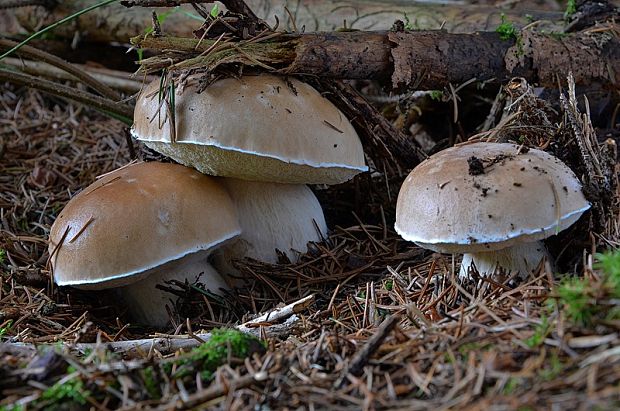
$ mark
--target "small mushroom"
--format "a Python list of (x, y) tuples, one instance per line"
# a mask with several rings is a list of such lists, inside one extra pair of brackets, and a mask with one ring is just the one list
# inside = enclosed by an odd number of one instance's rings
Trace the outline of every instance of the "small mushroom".
[(214, 82), (199, 94), (197, 78), (189, 78), (185, 87), (177, 87), (175, 97), (175, 138), (172, 142), (170, 121), (157, 97), (159, 81), (149, 84), (137, 101), (132, 134), (151, 148), (199, 171), (222, 177), (239, 211), (242, 233), (238, 241), (219, 250), (218, 269), (225, 266), (227, 272), (235, 272), (229, 260), (250, 257), (268, 262), (277, 262), (276, 248), (283, 251), (295, 262), (296, 256), (293, 250), (304, 251), (309, 241), (320, 241), (328, 229), (319, 202), (306, 184), (334, 184), (344, 182), (366, 169), (362, 145), (352, 125), (338, 109), (309, 85), (292, 78), (287, 80), (271, 75), (224, 79)]
[(467, 277), (472, 263), (482, 275), (491, 275), (499, 268), (525, 276), (538, 265), (543, 257), (549, 257), (542, 240), (571, 226), (590, 206), (583, 195), (580, 182), (572, 171), (558, 159), (547, 153), (536, 149), (523, 150), (517, 145), (506, 143), (475, 143), (450, 148), (435, 154), (415, 168), (405, 180), (398, 195), (395, 230), (405, 239), (428, 249), (445, 253), (465, 253), (460, 271), (460, 277)]
[(57, 218), (50, 230), (49, 249), (55, 282), (61, 286), (71, 286), (83, 289), (105, 289), (118, 287), (130, 313), (140, 322), (163, 327), (169, 318), (165, 305), (171, 295), (155, 287), (166, 280), (193, 281), (199, 278), (213, 293), (221, 293), (220, 288), (227, 288), (224, 280), (207, 261), (210, 252), (241, 233), (233, 204), (226, 190), (214, 178), (206, 176), (190, 168), (179, 165), (152, 162), (130, 165), (106, 174), (70, 200)]

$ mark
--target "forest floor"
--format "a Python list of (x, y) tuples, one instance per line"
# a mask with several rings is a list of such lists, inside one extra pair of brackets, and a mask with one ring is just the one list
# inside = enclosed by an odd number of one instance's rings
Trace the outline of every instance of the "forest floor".
[[(564, 274), (552, 273), (547, 264), (522, 282), (509, 278), (458, 280), (458, 258), (431, 253), (399, 238), (393, 230), (395, 199), (401, 178), (388, 179), (378, 173), (361, 175), (348, 184), (316, 192), (325, 208), (331, 233), (328, 239), (316, 245), (295, 264), (268, 265), (253, 261), (241, 263), (245, 283), (222, 300), (202, 291), (200, 284), (173, 287), (178, 314), (169, 330), (154, 330), (130, 323), (124, 310), (109, 293), (57, 288), (53, 285), (48, 265), (47, 237), (53, 220), (71, 197), (99, 176), (131, 161), (125, 125), (94, 112), (28, 89), (4, 86), (0, 98), (0, 352), (0, 409), (180, 409), (203, 408), (238, 409), (459, 409), (463, 410), (614, 409), (620, 406), (620, 254), (593, 255), (583, 249), (564, 261)], [(280, 326), (286, 332), (266, 337), (264, 347), (227, 339), (220, 368), (208, 365), (201, 350), (168, 352), (154, 348), (126, 357), (109, 349), (112, 342), (167, 336), (182, 338), (215, 328), (232, 326), (313, 294), (313, 302), (297, 313), (298, 319)], [(139, 157), (148, 161), (155, 156), (136, 144)], [(267, 321), (258, 330), (263, 337), (273, 324)], [(618, 238), (605, 238), (606, 245), (616, 246)], [(77, 343), (93, 343), (89, 348), (78, 348)], [(618, 227), (617, 213), (610, 223)]]

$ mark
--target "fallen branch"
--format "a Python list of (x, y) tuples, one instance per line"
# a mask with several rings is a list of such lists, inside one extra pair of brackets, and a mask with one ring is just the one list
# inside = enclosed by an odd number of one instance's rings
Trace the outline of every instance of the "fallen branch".
[[(96, 91), (104, 97), (117, 101), (121, 99), (120, 94), (87, 73), (62, 59), (46, 52), (27, 45), (22, 45), (16, 52), (17, 55), (33, 59), (39, 62), (43, 62), (62, 70), (76, 78)], [(19, 43), (6, 39), (0, 39), (0, 49), (9, 49), (17, 46)]]
[[(72, 349), (82, 352), (104, 347), (113, 352), (119, 353), (130, 357), (155, 351), (165, 354), (174, 352), (180, 349), (190, 349), (197, 346), (211, 338), (211, 332), (191, 335), (168, 335), (160, 337), (123, 341), (116, 341), (108, 343), (79, 343), (71, 346)], [(286, 306), (278, 308), (240, 325), (233, 327), (242, 332), (250, 334), (260, 338), (265, 337), (275, 337), (288, 334), (300, 318), (295, 314), (304, 310), (314, 302), (314, 295), (310, 295)], [(31, 351), (35, 349), (35, 345), (28, 343), (13, 343), (8, 345), (13, 346), (13, 350)], [(277, 324), (270, 323), (286, 319), (285, 322)], [(9, 350), (8, 346), (5, 350)]]
[[(94, 68), (75, 64), (73, 65), (84, 72), (88, 72), (91, 77), (95, 79), (100, 83), (111, 89), (121, 91), (125, 93), (132, 94), (139, 92), (143, 86), (143, 81), (130, 78), (130, 74), (126, 72)], [(8, 57), (3, 60), (5, 64), (27, 74), (40, 77), (56, 80), (61, 80), (76, 81), (75, 77), (63, 70), (49, 64), (41, 62)], [(146, 82), (152, 81), (155, 77), (149, 77)]]
[(150, 74), (166, 67), (169, 71), (206, 68), (213, 69), (220, 64), (241, 62), (247, 65), (269, 65), (280, 74), (302, 74), (338, 79), (366, 79), (391, 80), (393, 87), (399, 90), (421, 89), (432, 90), (466, 82), (474, 78), (481, 82), (499, 82), (518, 75), (542, 86), (556, 87), (557, 76), (565, 78), (572, 70), (576, 84), (587, 85), (598, 83), (609, 89), (618, 86), (614, 67), (620, 67), (620, 36), (613, 35), (618, 28), (614, 22), (606, 27), (596, 31), (573, 33), (561, 36), (525, 31), (519, 40), (502, 40), (496, 32), (482, 32), (470, 34), (453, 34), (442, 31), (366, 32), (362, 31), (298, 34), (284, 34), (264, 40), (218, 44), (215, 51), (210, 49), (217, 40), (143, 36), (133, 38), (132, 43), (138, 47), (160, 51), (160, 55), (142, 61), (142, 70)]
[(118, 103), (96, 95), (33, 76), (16, 72), (16, 71), (0, 68), (0, 81), (5, 81), (35, 89), (84, 104), (120, 119), (128, 124), (132, 124), (133, 114), (133, 107), (122, 103)]

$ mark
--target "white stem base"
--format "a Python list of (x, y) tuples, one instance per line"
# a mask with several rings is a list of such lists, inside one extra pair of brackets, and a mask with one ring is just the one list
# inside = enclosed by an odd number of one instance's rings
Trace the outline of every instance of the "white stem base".
[(168, 280), (188, 281), (192, 283), (197, 281), (204, 284), (208, 290), (216, 294), (222, 294), (221, 289), (228, 289), (227, 285), (221, 276), (207, 261), (207, 253), (196, 253), (176, 261), (171, 262), (155, 269), (144, 279), (118, 289), (121, 297), (129, 308), (128, 310), (132, 318), (139, 323), (160, 327), (166, 326), (169, 322), (169, 316), (166, 305), (174, 309), (173, 302), (177, 299), (175, 295), (156, 288), (156, 284), (162, 284)]
[(242, 231), (241, 235), (230, 243), (218, 248), (213, 254), (213, 263), (217, 270), (225, 274), (239, 274), (232, 264), (232, 260), (247, 257), (270, 263), (277, 263), (276, 249), (285, 253), (291, 261), (297, 261), (299, 252), (305, 252), (309, 241), (320, 241), (328, 231), (321, 206), (313, 192), (305, 185), (256, 182), (230, 178), (222, 178), (236, 206)]
[(469, 278), (469, 270), (473, 263), (481, 276), (491, 276), (502, 268), (506, 274), (519, 272), (519, 278), (525, 278), (539, 265), (540, 261), (544, 258), (551, 262), (551, 258), (542, 242), (529, 242), (494, 251), (464, 254), (459, 274), (460, 278)]

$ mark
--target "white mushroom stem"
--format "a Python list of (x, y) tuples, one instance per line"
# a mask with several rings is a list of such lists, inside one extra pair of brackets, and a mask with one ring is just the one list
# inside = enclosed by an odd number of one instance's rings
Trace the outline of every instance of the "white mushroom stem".
[(202, 252), (191, 254), (178, 260), (166, 263), (149, 271), (145, 278), (134, 283), (118, 288), (118, 292), (128, 308), (129, 314), (137, 322), (154, 326), (163, 327), (169, 323), (169, 316), (166, 305), (173, 309), (177, 297), (173, 294), (155, 287), (170, 280), (187, 281), (191, 283), (198, 282), (204, 284), (209, 291), (216, 294), (222, 294), (221, 289), (228, 289), (227, 285), (220, 274), (207, 262), (208, 253)]
[(321, 241), (328, 231), (321, 206), (313, 192), (305, 185), (258, 182), (229, 178), (221, 178), (235, 204), (242, 232), (237, 239), (221, 247), (214, 253), (213, 264), (220, 272), (228, 274), (238, 274), (238, 270), (233, 267), (232, 260), (248, 257), (270, 263), (277, 263), (277, 249), (285, 253), (291, 261), (297, 261), (299, 252), (305, 252), (309, 241)]
[(473, 264), (481, 276), (492, 276), (499, 268), (503, 269), (507, 273), (519, 272), (520, 278), (524, 278), (537, 267), (543, 258), (550, 262), (552, 261), (543, 243), (539, 241), (533, 242), (521, 243), (514, 246), (493, 251), (470, 253), (464, 254), (459, 275), (462, 278), (469, 278), (469, 271)]

